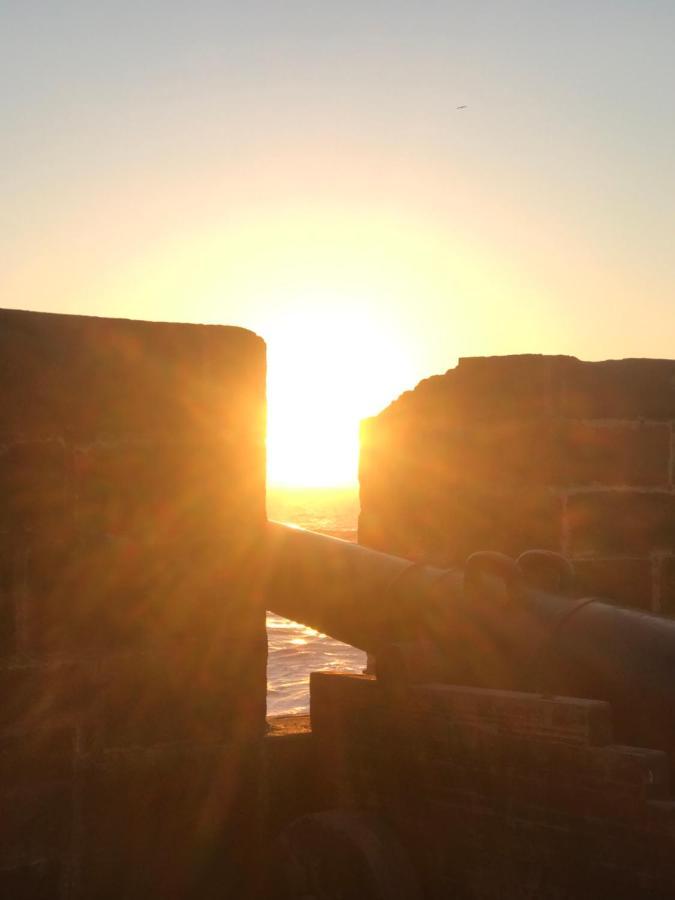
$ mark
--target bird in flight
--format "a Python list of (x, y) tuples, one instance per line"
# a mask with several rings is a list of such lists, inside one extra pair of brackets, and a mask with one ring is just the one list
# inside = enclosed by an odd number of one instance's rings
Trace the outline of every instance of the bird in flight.
[(456, 107), (457, 110), (463, 110), (469, 107), (465, 104), (466, 105), (461, 105)]

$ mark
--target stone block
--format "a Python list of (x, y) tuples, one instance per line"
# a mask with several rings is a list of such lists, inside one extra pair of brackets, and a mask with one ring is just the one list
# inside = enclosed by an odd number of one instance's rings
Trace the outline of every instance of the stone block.
[(60, 865), (56, 862), (39, 861), (33, 864), (0, 871), (0, 897), (10, 900), (60, 900), (66, 896), (63, 886), (63, 881)]
[[(362, 503), (365, 509), (392, 501), (399, 505), (406, 501), (409, 506), (425, 504), (432, 506), (437, 499), (454, 490), (479, 484), (500, 490), (509, 485), (542, 486), (552, 483), (554, 471), (554, 432), (548, 420), (515, 421), (509, 420), (444, 428), (433, 428), (433, 423), (422, 423), (415, 434), (397, 438), (381, 448), (362, 448), (361, 464)], [(392, 492), (389, 487), (394, 480), (399, 490)]]
[(260, 338), (242, 328), (146, 322), (0, 310), (0, 402), (3, 434), (25, 437), (65, 436), (87, 443), (103, 437), (158, 434), (173, 435), (186, 429), (221, 435), (224, 429), (250, 434), (253, 421), (258, 430), (264, 417), (264, 344)]
[(460, 358), (456, 373), (456, 388), (458, 395), (458, 404), (463, 419), (472, 421), (508, 419), (518, 420), (551, 416), (556, 410), (558, 372), (561, 365), (572, 358), (529, 354), (497, 357)]
[[(206, 385), (204, 377), (206, 330), (203, 326), (118, 320), (114, 321), (83, 318), (79, 324), (81, 331), (76, 377), (93, 383), (95, 396), (101, 399), (99, 409), (95, 414), (86, 408), (81, 409), (84, 428), (101, 436), (152, 436), (173, 437), (178, 429), (188, 433), (208, 426), (204, 389)], [(119, 388), (124, 384), (133, 384), (133, 393)]]
[[(47, 315), (39, 315), (13, 310), (0, 310), (0, 431), (3, 441), (55, 438), (63, 438), (65, 423), (63, 413), (66, 396), (67, 371), (71, 349), (63, 339), (56, 340), (52, 327), (56, 319)], [(69, 317), (56, 317), (60, 320)]]
[(576, 493), (568, 498), (567, 517), (572, 555), (625, 556), (645, 556), (654, 551), (666, 551), (675, 549), (675, 497), (666, 493), (644, 493), (627, 491), (607, 492)]
[(54, 781), (67, 781), (73, 777), (75, 737), (75, 729), (56, 725), (27, 733), (0, 736), (0, 791), (9, 791), (19, 788), (29, 788)]
[[(544, 489), (494, 487), (490, 484), (456, 488), (447, 494), (438, 493), (433, 503), (426, 503), (414, 496), (405, 504), (387, 506), (384, 510), (381, 504), (361, 513), (359, 521), (359, 541), (373, 547), (418, 561), (441, 566), (462, 565), (470, 554), (478, 550), (495, 550), (515, 556), (528, 549), (539, 548), (559, 551), (561, 543), (562, 504), (554, 492)], [(398, 499), (402, 493), (397, 491), (394, 497)]]
[(208, 427), (214, 438), (237, 436), (254, 445), (264, 444), (266, 424), (265, 396), (266, 392), (266, 349), (264, 341), (255, 334), (239, 328), (210, 327), (206, 329), (204, 340), (205, 353), (204, 374), (205, 388), (203, 394)]
[(98, 689), (95, 666), (82, 663), (56, 662), (51, 665), (9, 667), (0, 669), (0, 732), (11, 734), (26, 734), (52, 728), (56, 725), (66, 725), (79, 722), (88, 714), (97, 695)]
[(671, 616), (675, 616), (675, 557), (670, 556), (660, 561), (659, 570), (659, 576), (660, 611), (665, 614)]
[(291, 821), (303, 815), (326, 808), (326, 801), (320, 788), (318, 776), (318, 765), (309, 717), (296, 715), (270, 718), (264, 742), (265, 779), (267, 799), (267, 832), (273, 839)]
[(121, 645), (137, 645), (150, 628), (151, 603), (154, 598), (150, 576), (153, 570), (151, 556), (143, 552), (143, 545), (119, 538), (101, 536), (92, 540), (51, 541), (33, 542), (27, 549), (27, 566), (23, 620), (24, 640), (30, 653), (40, 657), (56, 654), (113, 650)]
[(477, 486), (458, 490), (444, 503), (445, 527), (448, 551), (448, 562), (463, 563), (470, 554), (478, 550), (494, 550), (515, 556), (528, 549), (538, 548), (559, 551), (561, 544), (561, 531), (562, 509), (560, 499), (552, 492), (545, 489), (512, 488), (497, 488), (492, 485)]
[(624, 486), (667, 487), (669, 480), (670, 450), (670, 427), (665, 424), (603, 425), (595, 423), (561, 421), (558, 427), (558, 442), (555, 469), (551, 476), (556, 484), (587, 486), (595, 485)]
[(482, 726), (501, 735), (590, 746), (599, 746), (609, 743), (612, 734), (610, 705), (602, 701), (560, 697), (548, 698), (522, 692), (443, 685), (414, 687), (408, 701), (421, 725), (437, 717), (461, 727), (473, 727)]
[(217, 633), (226, 644), (235, 633), (243, 639), (256, 633), (264, 636), (263, 607), (250, 602), (239, 569), (251, 537), (251, 532), (243, 527), (237, 541), (222, 534), (174, 536), (171, 541), (156, 532), (116, 536), (101, 536), (69, 542), (35, 542), (27, 548), (27, 569), (22, 628), (26, 647), (33, 655), (42, 656), (66, 653), (116, 652), (125, 647), (130, 650), (169, 636), (182, 639), (194, 638), (196, 634), (207, 633), (212, 640)]
[(150, 896), (172, 900), (208, 900), (245, 895), (245, 872), (255, 858), (260, 866), (257, 813), (252, 800), (259, 771), (256, 745), (202, 749), (182, 747), (150, 751), (127, 751), (106, 754), (85, 771), (83, 786), (83, 837), (82, 896), (99, 900), (144, 900)]
[(374, 676), (324, 672), (311, 672), (310, 677), (310, 716), (313, 733), (319, 733), (327, 723), (333, 722), (335, 713), (347, 708), (359, 714), (372, 710), (383, 701), (382, 686)]
[(0, 660), (13, 655), (16, 651), (16, 596), (18, 584), (17, 559), (17, 554), (9, 539), (5, 537), (0, 539)]
[(72, 512), (68, 485), (65, 447), (60, 441), (15, 443), (0, 451), (0, 531), (49, 533), (56, 534), (63, 533), (69, 523), (69, 516)]
[[(73, 776), (74, 748), (74, 729), (55, 725), (27, 733), (0, 736), (0, 849), (0, 870), (20, 866), (13, 879), (0, 871), (0, 886), (5, 875), (10, 886), (16, 884), (17, 890), (28, 890), (28, 885), (35, 889), (56, 890), (58, 882), (29, 864), (53, 860), (66, 859), (70, 851), (72, 820), (74, 811)], [(0, 895), (14, 898), (14, 894), (4, 895), (0, 889)]]
[(56, 784), (2, 793), (0, 797), (3, 813), (0, 819), (0, 871), (40, 861), (65, 857), (69, 849), (73, 811), (73, 793), (71, 784)]
[(598, 362), (583, 362), (569, 357), (561, 367), (562, 378), (560, 402), (560, 415), (572, 418), (633, 420), (637, 419), (666, 420), (675, 418), (675, 360), (629, 359)]
[(625, 820), (626, 816), (643, 817), (648, 814), (648, 803), (666, 801), (669, 796), (669, 767), (667, 754), (659, 751), (616, 745), (593, 747), (559, 741), (555, 737), (515, 736), (507, 731), (501, 733), (490, 728), (489, 722), (469, 724), (429, 718), (421, 721), (417, 744), (425, 766), (432, 770), (425, 776), (431, 795), (437, 778), (439, 792), (445, 789), (448, 802), (450, 792), (481, 795), (488, 800), (509, 800), (512, 808), (533, 808), (553, 819), (563, 813), (591, 814), (590, 810)]
[(531, 419), (522, 421), (508, 421), (482, 424), (460, 431), (456, 437), (458, 452), (454, 455), (448, 455), (448, 465), (457, 465), (459, 478), (465, 484), (479, 483), (493, 485), (498, 492), (504, 485), (517, 484), (531, 487), (549, 485), (554, 481), (555, 439), (556, 435), (550, 420)]
[(265, 713), (265, 649), (261, 642), (247, 641), (244, 635), (239, 635), (235, 644), (201, 641), (193, 638), (182, 642), (171, 642), (148, 652), (112, 657), (101, 666), (101, 683), (99, 699), (103, 747), (150, 746), (161, 743), (181, 741), (196, 744), (220, 743), (226, 740), (251, 741), (262, 736)]
[(648, 610), (652, 609), (653, 584), (652, 580), (652, 562), (648, 559), (626, 558), (608, 559), (578, 560), (574, 562), (576, 577), (576, 591), (581, 596), (594, 596), (616, 602), (622, 605)]
[(230, 533), (245, 523), (262, 520), (264, 508), (264, 446), (260, 444), (246, 447), (229, 438), (215, 441), (201, 442), (187, 439), (168, 442), (139, 441), (97, 446), (76, 452), (73, 459), (73, 476), (78, 527), (81, 531), (119, 536), (150, 532), (155, 540), (174, 540), (185, 535), (213, 537), (216, 530)]

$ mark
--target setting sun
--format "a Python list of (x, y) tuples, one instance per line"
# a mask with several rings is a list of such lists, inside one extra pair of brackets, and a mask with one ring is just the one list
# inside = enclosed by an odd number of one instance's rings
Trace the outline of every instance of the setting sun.
[(332, 303), (312, 304), (310, 300), (268, 325), (268, 476), (270, 484), (288, 486), (353, 485), (357, 480), (359, 419), (379, 411), (391, 398), (391, 384), (404, 383), (409, 366), (400, 344), (387, 324), (376, 322), (365, 310), (366, 306), (330, 297)]

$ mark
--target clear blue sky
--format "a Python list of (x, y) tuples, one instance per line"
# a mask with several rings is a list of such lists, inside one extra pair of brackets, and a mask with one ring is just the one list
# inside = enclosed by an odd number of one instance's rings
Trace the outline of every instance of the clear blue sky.
[(0, 106), (2, 111), (0, 238), (1, 305), (38, 309), (243, 324), (277, 342), (280, 373), (284, 354), (300, 352), (282, 325), (287, 313), (314, 323), (317, 340), (346, 309), (348, 326), (365, 315), (366, 333), (382, 333), (400, 361), (369, 398), (376, 407), (422, 376), (448, 368), (458, 355), (529, 351), (568, 352), (588, 358), (634, 355), (675, 356), (675, 3), (646, 0), (443, 2), (339, 2), (141, 2), (11, 2), (0, 0)]

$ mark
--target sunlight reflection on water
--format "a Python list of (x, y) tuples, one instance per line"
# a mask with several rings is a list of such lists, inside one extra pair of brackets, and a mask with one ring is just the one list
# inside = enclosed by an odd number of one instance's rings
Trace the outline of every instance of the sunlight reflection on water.
[(267, 621), (268, 645), (268, 684), (267, 707), (268, 716), (307, 712), (309, 707), (308, 685), (310, 672), (317, 670), (336, 670), (362, 672), (366, 664), (366, 654), (350, 646), (343, 644), (302, 625), (294, 623), (268, 612)]

